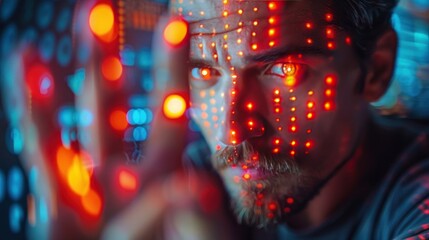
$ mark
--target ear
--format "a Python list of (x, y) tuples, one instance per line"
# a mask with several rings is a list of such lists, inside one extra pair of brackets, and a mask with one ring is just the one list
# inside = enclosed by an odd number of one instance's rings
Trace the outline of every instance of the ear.
[(363, 93), (366, 100), (370, 102), (378, 100), (385, 92), (388, 87), (393, 74), (396, 59), (397, 47), (397, 35), (395, 31), (391, 28), (390, 28), (381, 35), (378, 39), (374, 50), (369, 60), (368, 66), (368, 70), (367, 74), (365, 78), (365, 82)]

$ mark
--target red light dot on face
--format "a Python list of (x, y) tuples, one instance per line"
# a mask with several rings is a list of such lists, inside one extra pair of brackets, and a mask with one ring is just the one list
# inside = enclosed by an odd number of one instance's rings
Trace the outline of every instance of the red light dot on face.
[(251, 175), (249, 173), (245, 173), (243, 176), (244, 181), (245, 180), (247, 180), (251, 179)]
[(297, 127), (294, 125), (293, 124), (290, 128), (291, 133), (292, 132), (296, 132), (297, 131)]
[(291, 142), (291, 146), (296, 146), (296, 144), (297, 144), (295, 140), (294, 140), (292, 141)]
[(270, 47), (272, 47), (276, 44), (275, 43), (274, 41), (270, 41), (269, 44)]
[(279, 148), (275, 148), (274, 150), (273, 148), (273, 153), (279, 153)]
[(269, 32), (269, 36), (274, 36), (275, 34), (275, 29), (269, 29), (268, 34)]
[(307, 115), (307, 119), (311, 120), (312, 119), (314, 118), (314, 114), (312, 113), (308, 113)]
[(329, 42), (327, 45), (328, 49), (332, 50), (335, 49), (335, 44), (333, 42)]
[(275, 18), (274, 17), (270, 17), (269, 19), (269, 23), (272, 24), (275, 22)]
[(328, 27), (326, 30), (326, 34), (328, 38), (334, 38), (334, 30), (333, 29)]
[(351, 45), (351, 38), (350, 37), (346, 37), (345, 41), (347, 43), (345, 44)]
[(294, 203), (294, 199), (290, 197), (288, 198), (286, 199), (288, 200), (286, 200), (288, 204), (293, 204)]
[(277, 4), (274, 2), (269, 2), (268, 6), (270, 10), (274, 10), (277, 9)]
[(313, 108), (314, 106), (314, 102), (311, 102), (311, 101), (307, 103), (307, 108)]
[(253, 127), (254, 126), (254, 122), (252, 121), (248, 121), (248, 125), (249, 127)]
[(296, 121), (296, 117), (291, 117), (290, 120), (291, 122), (295, 122)]
[(278, 97), (274, 99), (275, 104), (276, 103), (280, 103), (280, 97), (279, 99)]
[(327, 102), (324, 104), (324, 108), (326, 111), (333, 110), (334, 105), (333, 104), (332, 102)]
[(306, 40), (307, 44), (312, 44), (313, 42), (314, 41), (310, 38), (306, 38), (308, 39)]
[(336, 84), (335, 77), (331, 75), (329, 75), (325, 78), (325, 82), (327, 85), (331, 85), (331, 86)]
[(252, 110), (253, 108), (253, 104), (252, 103), (248, 103), (246, 106), (248, 110)]
[(305, 26), (307, 29), (311, 29), (312, 27), (312, 23), (308, 22), (305, 24)]
[(102, 74), (105, 79), (111, 81), (118, 81), (122, 74), (122, 65), (120, 61), (117, 57), (108, 57), (103, 60), (101, 68)]
[(280, 139), (275, 139), (274, 142), (274, 144), (278, 145), (279, 143), (280, 145)]
[(309, 148), (312, 146), (312, 142), (308, 141), (305, 143), (305, 145), (308, 149)]
[(280, 108), (275, 108), (275, 112), (278, 113), (280, 113)]
[(252, 48), (253, 50), (257, 50), (258, 47), (257, 44), (252, 44)]
[(290, 155), (293, 156), (295, 156), (296, 153), (293, 149), (291, 152), (290, 150)]
[(275, 91), (274, 89), (274, 94), (277, 95), (279, 95), (280, 92), (277, 88)]
[(331, 22), (333, 19), (333, 15), (331, 13), (327, 13), (325, 16), (325, 18), (327, 22)]
[(270, 203), (268, 206), (269, 210), (273, 211), (277, 209), (277, 205), (274, 203)]
[(327, 89), (325, 92), (325, 96), (329, 97), (333, 95), (333, 91), (331, 89)]
[(186, 36), (188, 30), (188, 26), (186, 22), (185, 22), (180, 19), (176, 19), (169, 23), (164, 30), (163, 35), (166, 42), (174, 46), (181, 44), (184, 40)]

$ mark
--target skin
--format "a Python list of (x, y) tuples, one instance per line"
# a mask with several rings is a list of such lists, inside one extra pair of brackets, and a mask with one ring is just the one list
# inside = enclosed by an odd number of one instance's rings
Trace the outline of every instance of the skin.
[[(352, 45), (353, 39), (332, 24), (333, 15), (326, 3), (318, 1), (271, 2), (195, 1), (185, 0), (172, 3), (172, 11), (181, 15), (190, 22), (191, 46), (189, 74), (192, 116), (201, 129), (214, 155), (213, 165), (220, 175), (232, 199), (235, 212), (239, 220), (260, 226), (284, 220), (296, 228), (306, 228), (320, 224), (335, 210), (335, 206), (345, 201), (361, 188), (358, 181), (362, 179), (372, 157), (364, 146), (365, 132), (368, 121), (368, 103), (381, 96), (388, 84), (393, 68), (397, 36), (390, 30), (381, 37), (371, 58), (366, 63), (359, 59)], [(346, 166), (336, 170), (344, 162)], [(358, 88), (363, 83), (363, 91)]]

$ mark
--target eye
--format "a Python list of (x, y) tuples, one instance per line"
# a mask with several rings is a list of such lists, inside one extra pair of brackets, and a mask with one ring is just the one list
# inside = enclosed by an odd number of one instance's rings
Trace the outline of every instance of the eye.
[(207, 81), (213, 79), (211, 78), (216, 77), (220, 75), (220, 74), (217, 70), (210, 67), (193, 67), (192, 69), (191, 67), (190, 73), (193, 80)]
[(304, 77), (305, 71), (305, 67), (303, 64), (291, 63), (275, 63), (271, 65), (270, 65), (264, 73), (266, 75), (276, 76), (279, 77), (283, 79), (285, 85), (290, 86), (294, 86), (298, 84), (302, 79)]

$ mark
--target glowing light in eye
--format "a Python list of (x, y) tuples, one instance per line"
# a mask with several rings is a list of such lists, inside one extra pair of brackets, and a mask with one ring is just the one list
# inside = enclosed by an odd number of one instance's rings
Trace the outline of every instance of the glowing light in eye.
[(271, 1), (268, 5), (268, 6), (270, 10), (274, 10), (278, 8), (277, 7), (276, 3), (272, 2)]
[(305, 24), (305, 26), (307, 29), (311, 29), (313, 27), (312, 23), (308, 22)]
[(333, 42), (329, 42), (327, 45), (328, 49), (332, 50), (335, 49), (335, 44)]
[(275, 29), (269, 29), (269, 33), (268, 31), (269, 35), (269, 36), (273, 36), (275, 33)]
[(164, 100), (163, 109), (164, 115), (168, 118), (172, 119), (176, 119), (182, 117), (185, 112), (186, 108), (186, 102), (182, 96), (175, 94), (171, 94)]
[(120, 61), (117, 57), (108, 57), (104, 59), (101, 66), (101, 71), (104, 78), (109, 81), (115, 81), (119, 80), (122, 74), (122, 69), (123, 71), (122, 65)]
[(333, 19), (333, 15), (331, 13), (327, 13), (325, 16), (325, 20), (328, 22), (331, 22)]
[(188, 26), (187, 25), (184, 21), (180, 20), (172, 20), (174, 21), (170, 22), (164, 30), (163, 35), (166, 42), (174, 46), (178, 45), (183, 42), (186, 36), (188, 30)]
[(251, 179), (251, 175), (249, 173), (245, 173), (243, 176), (243, 179), (246, 180), (250, 180)]
[(334, 106), (332, 102), (326, 102), (325, 101), (324, 108), (326, 111), (333, 110)]
[(314, 114), (312, 113), (308, 113), (306, 117), (308, 117), (306, 118), (310, 120), (314, 118)]
[(253, 108), (253, 104), (252, 103), (248, 103), (246, 106), (248, 110), (252, 110)]
[(89, 18), (89, 22), (90, 28), (94, 34), (100, 37), (102, 37), (106, 35), (110, 32), (112, 31), (114, 23), (114, 14), (111, 6), (107, 4), (97, 4), (91, 11)]
[(311, 101), (307, 103), (307, 108), (311, 109), (312, 108), (314, 107), (314, 102), (311, 102)]
[(257, 44), (252, 44), (252, 49), (255, 50), (258, 48)]

